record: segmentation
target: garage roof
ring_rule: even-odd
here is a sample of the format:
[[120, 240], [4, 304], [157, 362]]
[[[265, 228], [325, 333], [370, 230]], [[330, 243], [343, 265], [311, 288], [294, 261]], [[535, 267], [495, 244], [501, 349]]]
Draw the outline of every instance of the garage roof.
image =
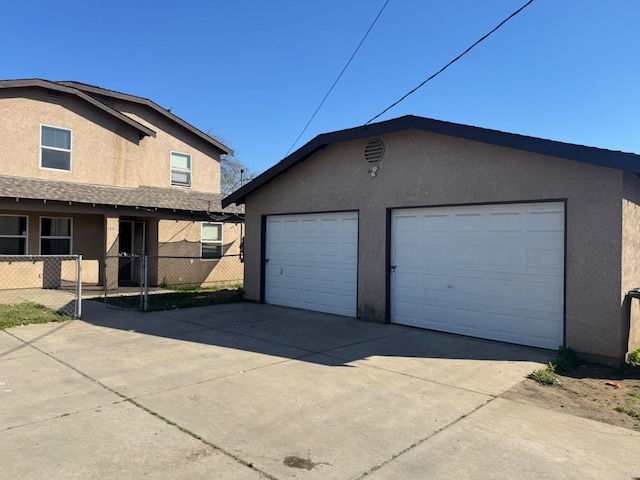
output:
[[221, 206], [225, 207], [233, 203], [240, 204], [244, 203], [245, 197], [287, 170], [330, 144], [410, 129], [418, 130], [506, 147], [524, 151], [633, 172], [640, 173], [640, 155], [561, 142], [454, 123], [410, 115], [391, 120], [323, 134], [319, 135], [302, 147], [266, 171], [244, 186], [223, 199]]

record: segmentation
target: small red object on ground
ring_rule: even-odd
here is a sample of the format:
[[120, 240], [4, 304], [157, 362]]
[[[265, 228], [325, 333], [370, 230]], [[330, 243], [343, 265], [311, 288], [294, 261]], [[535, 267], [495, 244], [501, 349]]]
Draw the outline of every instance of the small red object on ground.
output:
[[606, 385], [614, 386], [616, 388], [621, 388], [621, 386], [619, 382], [613, 382], [609, 381], [605, 383], [607, 384]]

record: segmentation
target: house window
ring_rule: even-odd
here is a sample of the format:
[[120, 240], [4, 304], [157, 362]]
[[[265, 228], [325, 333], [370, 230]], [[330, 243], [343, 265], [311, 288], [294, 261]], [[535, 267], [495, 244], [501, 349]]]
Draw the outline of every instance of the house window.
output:
[[41, 126], [41, 167], [44, 168], [71, 171], [71, 130], [47, 126]]
[[191, 156], [188, 154], [184, 154], [175, 152], [171, 152], [171, 185], [186, 187], [191, 187]]
[[40, 228], [40, 255], [71, 255], [71, 244], [72, 222], [71, 218], [52, 218], [42, 217]]
[[202, 222], [201, 245], [201, 258], [206, 259], [218, 259], [222, 257], [223, 229], [223, 223]]
[[27, 233], [27, 216], [0, 216], [0, 254], [5, 255], [26, 255]]

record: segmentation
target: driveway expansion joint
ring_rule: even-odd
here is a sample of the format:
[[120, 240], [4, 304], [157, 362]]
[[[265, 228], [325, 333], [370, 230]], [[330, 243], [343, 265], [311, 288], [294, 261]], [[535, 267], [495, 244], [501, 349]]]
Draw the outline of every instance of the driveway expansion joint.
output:
[[[28, 342], [23, 340], [9, 332], [7, 333], [21, 342], [30, 346], [46, 356], [59, 363], [121, 398], [123, 402], [128, 402], [134, 406], [155, 417], [167, 424], [190, 436], [239, 463], [259, 473], [269, 480], [278, 480], [277, 478], [258, 468], [252, 463], [246, 461], [218, 446], [208, 441], [199, 435], [181, 426], [175, 422], [146, 407], [132, 398], [125, 395], [101, 382], [64, 361]], [[57, 416], [54, 418], [62, 418], [70, 415], [68, 412]], [[114, 402], [114, 404], [118, 403], [122, 402]], [[52, 420], [48, 419], [43, 421]]]
[[359, 476], [354, 478], [354, 480], [361, 480], [376, 471], [417, 447], [455, 425], [476, 412], [485, 407], [495, 400], [497, 397], [493, 396], [487, 400], [487, 401], [476, 407], [467, 413], [462, 415], [453, 421], [434, 431], [431, 434], [424, 438], [419, 440], [408, 447], [400, 451], [381, 463], [372, 467], [370, 469]]

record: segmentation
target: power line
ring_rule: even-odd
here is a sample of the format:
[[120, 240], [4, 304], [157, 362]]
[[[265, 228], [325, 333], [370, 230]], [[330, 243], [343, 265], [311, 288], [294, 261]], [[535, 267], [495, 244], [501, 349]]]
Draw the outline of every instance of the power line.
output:
[[392, 108], [396, 106], [409, 96], [414, 93], [428, 82], [433, 79], [465, 55], [480, 43], [486, 39], [533, 2], [535, 0], [530, 0], [506, 18], [490, 31], [474, 43], [463, 52], [452, 60], [438, 71], [425, 80], [416, 87], [407, 93], [394, 103], [387, 107], [381, 112], [366, 122], [364, 125], [368, 125], [373, 121], [378, 118]]
[[307, 129], [319, 111], [344, 73], [357, 53], [386, 7], [390, 0], [386, 0], [386, 1], [380, 10], [367, 31], [355, 50], [349, 59], [323, 99], [301, 132], [286, 153], [285, 157], [289, 155], [289, 154]]

